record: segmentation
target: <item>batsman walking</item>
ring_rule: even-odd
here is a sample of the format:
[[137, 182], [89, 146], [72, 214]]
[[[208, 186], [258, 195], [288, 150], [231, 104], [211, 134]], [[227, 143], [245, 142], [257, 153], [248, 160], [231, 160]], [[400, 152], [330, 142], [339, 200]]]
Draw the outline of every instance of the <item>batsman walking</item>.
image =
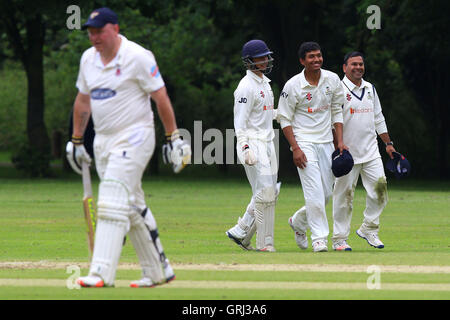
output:
[[96, 229], [94, 251], [88, 276], [79, 278], [77, 282], [84, 287], [94, 287], [113, 286], [124, 238], [127, 234], [132, 242], [142, 268], [142, 279], [132, 282], [131, 287], [151, 287], [174, 280], [175, 275], [163, 250], [154, 216], [146, 204], [141, 183], [142, 175], [155, 149], [155, 130], [150, 98], [156, 103], [157, 110], [166, 131], [167, 143], [164, 149], [166, 158], [173, 161], [174, 171], [178, 172], [183, 166], [190, 162], [191, 148], [181, 139], [177, 129], [173, 108], [153, 53], [119, 34], [118, 16], [109, 8], [101, 8], [93, 11], [83, 28], [87, 30], [92, 47], [83, 53], [76, 85], [79, 91], [74, 104], [72, 141], [67, 144], [66, 151], [69, 162], [74, 170], [81, 174], [81, 164], [85, 162], [90, 163], [91, 159], [83, 145], [83, 135], [91, 113], [96, 134], [94, 141], [95, 164], [100, 181], [98, 196], [98, 219]]
[[277, 182], [278, 165], [273, 140], [275, 136], [273, 128], [273, 121], [276, 115], [274, 108], [274, 96], [268, 79], [265, 75], [271, 72], [273, 62], [272, 53], [263, 40], [252, 40], [243, 45], [242, 57], [246, 70], [246, 75], [240, 82], [234, 93], [234, 124], [237, 141], [237, 153], [240, 161], [244, 166], [247, 177], [252, 189], [252, 198], [243, 217], [238, 219], [238, 223], [226, 232], [227, 236], [244, 249], [248, 250], [252, 249], [250, 242], [256, 231], [256, 250], [274, 252], [274, 230], [275, 206], [280, 186]]

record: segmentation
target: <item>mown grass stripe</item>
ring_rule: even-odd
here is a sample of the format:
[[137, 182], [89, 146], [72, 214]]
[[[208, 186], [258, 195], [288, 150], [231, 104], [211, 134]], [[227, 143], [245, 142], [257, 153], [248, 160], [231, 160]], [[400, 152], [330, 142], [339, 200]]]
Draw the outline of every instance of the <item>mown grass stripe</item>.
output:
[[[370, 265], [329, 264], [180, 264], [174, 263], [172, 266], [174, 270], [190, 270], [213, 271], [277, 271], [312, 272], [367, 272]], [[21, 261], [19, 262], [0, 262], [0, 269], [63, 269], [74, 265], [85, 269], [89, 269], [89, 264], [84, 262], [61, 262], [39, 261]], [[376, 265], [382, 273], [406, 273], [429, 274], [434, 274], [439, 273], [450, 274], [450, 266], [433, 266], [393, 265]], [[139, 264], [119, 264], [118, 270], [141, 270]]]
[[[277, 290], [370, 290], [366, 283], [345, 283], [323, 282], [311, 282], [255, 281], [205, 281], [177, 280], [166, 285], [157, 287], [156, 288], [176, 289], [180, 288], [189, 289], [247, 289], [264, 290], [268, 289]], [[0, 279], [0, 286], [7, 287], [68, 287], [68, 280], [46, 279]], [[380, 283], [380, 289], [371, 289], [374, 290], [404, 291], [450, 291], [450, 284], [434, 284], [412, 283], [407, 284], [403, 283]], [[117, 280], [115, 284], [117, 288], [129, 287], [130, 281], [124, 280]], [[90, 289], [81, 288], [85, 291]], [[99, 290], [95, 288], [89, 290]]]

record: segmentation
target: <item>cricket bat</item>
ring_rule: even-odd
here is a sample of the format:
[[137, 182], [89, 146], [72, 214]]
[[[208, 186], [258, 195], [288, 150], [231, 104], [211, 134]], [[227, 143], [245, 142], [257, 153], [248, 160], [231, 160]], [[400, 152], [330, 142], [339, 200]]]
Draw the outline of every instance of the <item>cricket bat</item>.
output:
[[89, 166], [86, 162], [82, 161], [82, 177], [84, 194], [83, 197], [83, 203], [84, 215], [87, 227], [88, 244], [90, 255], [92, 256], [94, 248], [94, 240], [97, 217], [94, 200], [93, 199], [91, 180]]

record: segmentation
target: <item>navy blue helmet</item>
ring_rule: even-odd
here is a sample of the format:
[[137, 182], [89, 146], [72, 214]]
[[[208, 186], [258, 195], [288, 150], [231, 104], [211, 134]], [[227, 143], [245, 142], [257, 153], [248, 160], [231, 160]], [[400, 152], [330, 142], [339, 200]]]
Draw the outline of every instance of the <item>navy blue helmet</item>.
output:
[[268, 47], [264, 41], [254, 39], [256, 40], [251, 40], [244, 44], [242, 51], [242, 58], [245, 68], [249, 70], [259, 70], [256, 65], [256, 63], [252, 60], [255, 58], [267, 56], [268, 58], [268, 62], [267, 66], [264, 70], [260, 70], [262, 72], [265, 74], [269, 74], [273, 67], [273, 63], [274, 59], [271, 56], [273, 53]]

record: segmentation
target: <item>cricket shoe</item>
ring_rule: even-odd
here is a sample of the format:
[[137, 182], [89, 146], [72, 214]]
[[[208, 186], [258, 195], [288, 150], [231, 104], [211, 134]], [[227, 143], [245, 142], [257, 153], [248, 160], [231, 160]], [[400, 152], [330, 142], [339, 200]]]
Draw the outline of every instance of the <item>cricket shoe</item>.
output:
[[257, 249], [257, 251], [264, 252], [276, 252], [275, 248], [271, 245], [268, 245], [260, 249]]
[[306, 234], [307, 233], [304, 233], [297, 231], [293, 225], [292, 220], [292, 218], [293, 217], [289, 218], [288, 222], [295, 234], [295, 240], [299, 248], [304, 250], [308, 248], [308, 240]]
[[245, 234], [243, 230], [238, 226], [236, 224], [236, 226], [230, 229], [226, 232], [226, 234], [229, 238], [243, 249], [246, 250], [254, 250], [250, 243], [244, 243]]
[[76, 282], [81, 286], [84, 287], [105, 287], [104, 281], [98, 276], [90, 275], [91, 276], [82, 277], [78, 278]]
[[172, 281], [176, 278], [172, 268], [169, 263], [169, 259], [166, 259], [163, 267], [165, 280], [161, 282], [153, 282], [150, 278], [146, 277], [143, 277], [142, 279], [134, 281], [130, 283], [130, 287], [135, 288], [151, 288], [160, 285], [168, 283]]
[[139, 280], [134, 281], [130, 283], [130, 287], [135, 288], [152, 288], [156, 286], [165, 284], [175, 280], [175, 275], [173, 274], [170, 278], [166, 278], [166, 280], [162, 282], [156, 283], [155, 283], [149, 278], [145, 277]]
[[341, 240], [334, 242], [332, 246], [335, 251], [352, 251], [352, 248], [347, 244], [346, 240]]
[[313, 243], [312, 246], [314, 252], [327, 252], [328, 250], [328, 248], [326, 242], [322, 240], [318, 240]]
[[356, 232], [357, 235], [362, 238], [365, 239], [368, 243], [370, 245], [373, 247], [380, 249], [384, 248], [384, 245], [378, 237], [377, 233], [371, 232], [373, 233], [367, 232], [368, 233], [361, 231], [359, 228]]

